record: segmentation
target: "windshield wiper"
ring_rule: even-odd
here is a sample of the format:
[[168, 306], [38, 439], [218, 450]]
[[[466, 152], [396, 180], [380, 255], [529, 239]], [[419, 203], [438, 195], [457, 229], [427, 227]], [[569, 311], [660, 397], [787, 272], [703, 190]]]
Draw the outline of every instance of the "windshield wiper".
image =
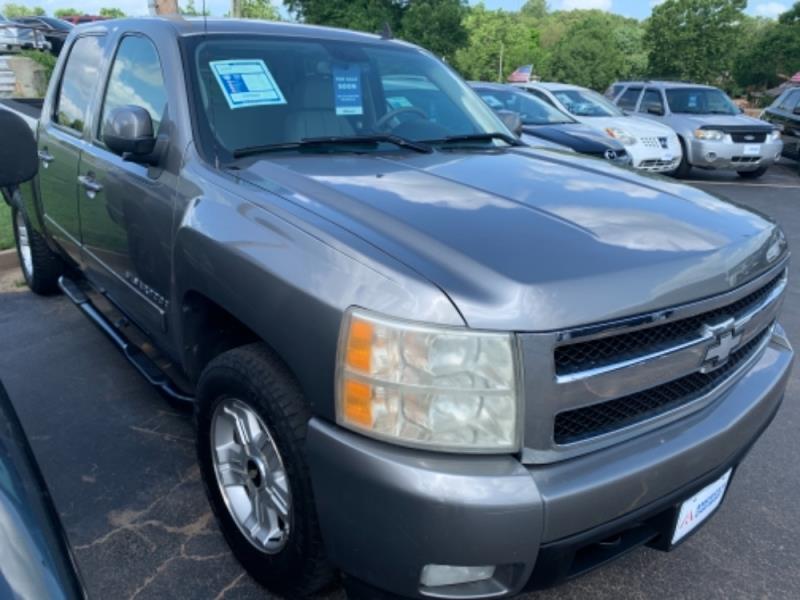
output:
[[233, 151], [234, 158], [238, 158], [258, 154], [328, 145], [375, 145], [381, 143], [390, 143], [400, 147], [410, 149], [422, 153], [429, 153], [433, 150], [427, 145], [389, 134], [378, 134], [362, 136], [336, 136], [309, 138], [304, 138], [297, 142], [280, 143], [240, 148]]
[[486, 141], [491, 141], [497, 139], [501, 140], [512, 146], [524, 146], [524, 143], [512, 136], [501, 132], [491, 132], [487, 133], [481, 133], [461, 135], [449, 136], [444, 138], [431, 140], [425, 140], [424, 143], [429, 144], [440, 144], [438, 145], [461, 143], [459, 142]]

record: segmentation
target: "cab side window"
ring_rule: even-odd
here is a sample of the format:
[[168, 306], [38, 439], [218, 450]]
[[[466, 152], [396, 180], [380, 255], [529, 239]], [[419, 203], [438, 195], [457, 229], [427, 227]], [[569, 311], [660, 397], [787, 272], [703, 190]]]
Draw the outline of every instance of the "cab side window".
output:
[[655, 114], [664, 114], [664, 105], [661, 93], [657, 90], [648, 89], [645, 92], [642, 99], [639, 110], [641, 112], [651, 112]]
[[800, 90], [793, 90], [787, 94], [779, 106], [780, 110], [787, 112], [792, 112], [800, 100]]
[[105, 40], [103, 36], [86, 36], [76, 40], [72, 47], [62, 76], [56, 105], [53, 116], [53, 121], [77, 133], [82, 133], [84, 127], [86, 116], [99, 76]]
[[617, 105], [624, 110], [634, 110], [637, 104], [639, 96], [641, 95], [642, 89], [641, 87], [630, 87], [623, 93], [617, 101]]
[[161, 62], [153, 43], [144, 37], [136, 36], [127, 36], [122, 39], [115, 57], [104, 99], [100, 124], [100, 136], [101, 140], [107, 116], [116, 108], [128, 105], [134, 105], [145, 109], [149, 113], [153, 123], [153, 131], [157, 132], [164, 115], [167, 103], [167, 99]]

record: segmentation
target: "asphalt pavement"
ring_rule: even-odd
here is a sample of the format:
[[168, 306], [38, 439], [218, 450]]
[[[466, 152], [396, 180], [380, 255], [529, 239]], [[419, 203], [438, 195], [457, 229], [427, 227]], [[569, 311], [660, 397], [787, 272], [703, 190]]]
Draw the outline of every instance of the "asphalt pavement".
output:
[[[247, 576], [229, 552], [213, 520], [198, 476], [191, 419], [170, 406], [144, 382], [101, 334], [64, 297], [40, 298], [8, 283], [0, 290], [0, 373], [21, 418], [64, 523], [91, 599], [274, 599]], [[525, 596], [529, 600], [649, 598], [800, 598], [800, 469], [800, 369], [796, 369], [779, 415], [740, 468], [723, 506], [708, 525], [670, 555], [642, 548], [612, 564], [554, 590]], [[757, 182], [744, 182], [731, 174], [697, 173], [690, 182], [708, 191], [767, 214], [781, 222], [796, 253], [800, 250], [800, 177], [796, 166], [775, 168]], [[795, 346], [800, 348], [800, 261], [795, 259], [782, 322]], [[339, 589], [325, 597], [331, 600], [345, 597]]]

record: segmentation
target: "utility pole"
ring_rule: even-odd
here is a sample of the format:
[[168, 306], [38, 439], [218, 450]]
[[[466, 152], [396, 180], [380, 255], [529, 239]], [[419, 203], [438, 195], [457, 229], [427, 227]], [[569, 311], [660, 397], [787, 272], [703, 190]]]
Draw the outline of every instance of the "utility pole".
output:
[[175, 15], [179, 13], [177, 0], [148, 0], [148, 6], [151, 15]]
[[500, 44], [499, 66], [498, 71], [498, 80], [497, 78], [498, 83], [502, 83], [503, 79], [502, 75], [503, 75], [504, 48], [504, 43], [502, 41]]
[[231, 16], [234, 18], [241, 18], [242, 14], [241, 7], [241, 0], [231, 0]]

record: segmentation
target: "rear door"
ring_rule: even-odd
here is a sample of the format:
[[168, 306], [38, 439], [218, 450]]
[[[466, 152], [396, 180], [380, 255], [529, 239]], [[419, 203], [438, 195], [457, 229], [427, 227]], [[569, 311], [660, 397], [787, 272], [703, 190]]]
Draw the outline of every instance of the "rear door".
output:
[[41, 167], [39, 181], [44, 216], [51, 235], [76, 262], [80, 261], [81, 234], [77, 179], [80, 154], [85, 145], [83, 138], [86, 121], [99, 77], [103, 57], [105, 36], [87, 35], [77, 39], [71, 47], [53, 102], [49, 106], [50, 114], [43, 116], [38, 139], [38, 148]]
[[88, 276], [97, 284], [140, 326], [153, 335], [165, 331], [165, 312], [169, 287], [172, 213], [176, 177], [166, 170], [128, 161], [110, 151], [102, 141], [105, 121], [113, 109], [127, 105], [141, 106], [149, 112], [156, 134], [164, 124], [168, 104], [161, 61], [153, 41], [142, 35], [127, 34], [120, 39], [110, 68], [90, 142], [82, 153], [79, 171], [83, 186], [79, 193], [79, 202], [82, 216], [81, 227]]

